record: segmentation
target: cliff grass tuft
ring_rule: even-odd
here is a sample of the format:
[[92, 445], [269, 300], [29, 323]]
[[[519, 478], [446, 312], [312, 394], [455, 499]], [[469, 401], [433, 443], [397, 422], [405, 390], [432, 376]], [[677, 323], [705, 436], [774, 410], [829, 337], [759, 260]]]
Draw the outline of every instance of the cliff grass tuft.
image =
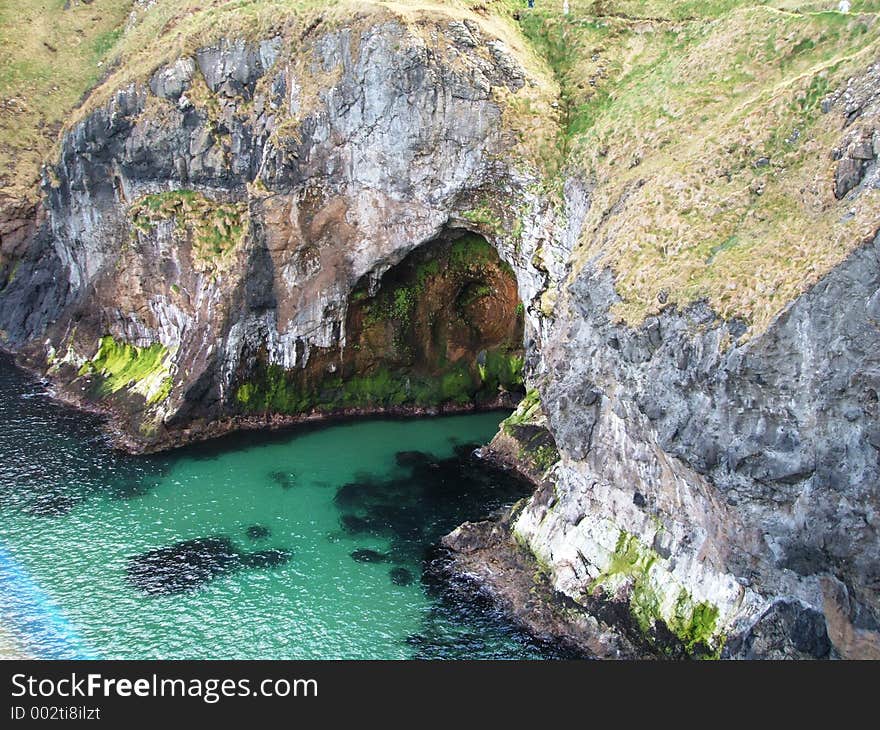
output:
[[224, 203], [212, 200], [198, 192], [190, 190], [175, 190], [156, 194], [145, 195], [130, 206], [129, 213], [133, 231], [148, 235], [161, 221], [174, 220], [177, 233], [191, 236], [194, 263], [197, 270], [219, 269], [248, 233], [249, 219], [247, 203], [241, 202]]

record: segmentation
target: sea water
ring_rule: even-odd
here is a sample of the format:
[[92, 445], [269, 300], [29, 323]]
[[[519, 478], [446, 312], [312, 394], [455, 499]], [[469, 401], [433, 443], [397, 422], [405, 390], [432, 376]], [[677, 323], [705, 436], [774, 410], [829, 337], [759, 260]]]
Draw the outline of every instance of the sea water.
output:
[[478, 519], [528, 493], [527, 485], [473, 458], [472, 449], [492, 437], [504, 413], [399, 420], [373, 419], [270, 433], [247, 432], [162, 455], [135, 457], [112, 450], [96, 418], [53, 403], [41, 385], [0, 360], [0, 634], [16, 644], [9, 652], [40, 658], [240, 658], [244, 659], [531, 658], [554, 656], [553, 651], [532, 642], [489, 606], [473, 603], [449, 591], [424, 569], [438, 539], [464, 520]]

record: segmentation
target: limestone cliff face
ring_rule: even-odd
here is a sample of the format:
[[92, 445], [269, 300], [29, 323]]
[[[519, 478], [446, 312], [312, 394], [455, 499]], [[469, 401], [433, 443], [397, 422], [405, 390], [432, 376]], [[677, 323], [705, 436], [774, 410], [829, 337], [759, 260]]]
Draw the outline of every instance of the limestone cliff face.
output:
[[[672, 641], [687, 652], [734, 656], [830, 656], [870, 642], [880, 620], [878, 559], [880, 336], [880, 242], [866, 243], [791, 304], [762, 332], [746, 339], [742, 323], [722, 320], [705, 304], [667, 308], [635, 329], [614, 320], [615, 279], [598, 258], [576, 268], [570, 259], [591, 204], [591, 183], [572, 171], [555, 191], [515, 153], [518, 140], [505, 101], [542, 83], [502, 41], [474, 20], [433, 14], [411, 23], [378, 10], [347, 25], [311, 26], [295, 37], [224, 38], [164, 65], [142, 81], [125, 84], [67, 131], [56, 163], [46, 167], [42, 208], [15, 243], [19, 263], [0, 280], [2, 345], [47, 374], [61, 397], [110, 412], [124, 441], [132, 448], [161, 448], [244, 426], [329, 413], [474, 407], [518, 388], [523, 355], [529, 396], [496, 440], [539, 484], [535, 496], [514, 515], [513, 536], [534, 554], [556, 589], [587, 609], [600, 600], [627, 607], [637, 628], [657, 647]], [[850, 192], [873, 181], [873, 162], [863, 160]]]
[[[133, 448], [154, 448], [225, 430], [228, 418], [239, 424], [324, 410], [383, 410], [392, 405], [416, 409], [490, 402], [521, 379], [523, 313], [513, 314], [518, 294], [495, 274], [515, 265], [521, 300], [529, 302], [547, 278], [531, 262], [536, 236], [510, 233], [479, 217], [488, 196], [531, 226], [549, 215], [545, 204], [527, 190], [535, 179], [517, 170], [506, 151], [515, 143], [494, 97], [523, 89], [526, 75], [503, 44], [472, 22], [443, 18], [411, 27], [382, 12], [356, 27], [310, 28], [301, 38], [223, 39], [157, 70], [147, 81], [124, 86], [64, 135], [59, 162], [46, 170], [44, 207], [46, 222], [4, 290], [0, 324], [6, 345], [46, 364], [64, 396], [109, 410]], [[464, 351], [454, 336], [437, 358], [462, 365], [456, 373], [466, 386], [446, 382], [442, 392], [412, 395], [408, 380], [402, 393], [381, 382], [358, 382], [349, 398], [322, 400], [320, 381], [358, 373], [341, 373], [345, 356], [361, 346], [347, 330], [351, 295], [375, 297], [384, 273], [426, 242], [468, 242], [467, 232], [482, 233], [496, 245], [480, 270], [438, 272], [449, 284], [439, 299], [471, 293], [485, 299], [487, 313], [499, 302], [511, 323], [519, 316], [521, 330]], [[410, 301], [383, 312], [388, 320], [406, 318]], [[454, 375], [447, 370], [426, 368], [423, 376]], [[253, 391], [263, 393], [254, 407]]]

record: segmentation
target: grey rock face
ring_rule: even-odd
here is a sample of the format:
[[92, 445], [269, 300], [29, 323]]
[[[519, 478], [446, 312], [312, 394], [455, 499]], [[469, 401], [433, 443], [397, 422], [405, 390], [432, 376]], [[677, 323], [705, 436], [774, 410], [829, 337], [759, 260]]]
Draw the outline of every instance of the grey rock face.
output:
[[[527, 507], [518, 524], [519, 531], [542, 556], [557, 567], [557, 586], [573, 597], [586, 590], [612, 558], [621, 529], [655, 552], [673, 593], [682, 589], [720, 608], [722, 620], [743, 630], [768, 611], [773, 599], [796, 600], [821, 616], [822, 602], [816, 579], [831, 573], [850, 587], [865, 611], [878, 615], [878, 514], [880, 491], [876, 422], [880, 339], [874, 307], [880, 282], [877, 240], [856, 250], [846, 262], [790, 305], [764, 334], [740, 344], [741, 326], [718, 320], [708, 308], [698, 304], [683, 312], [668, 309], [636, 330], [615, 325], [606, 314], [616, 299], [609, 273], [588, 267], [572, 285], [563, 336], [543, 349], [542, 402], [553, 433], [565, 458], [560, 468], [560, 500], [553, 511], [537, 505]], [[777, 633], [803, 626], [805, 619], [778, 608], [771, 623]]]
[[[865, 245], [791, 305], [760, 335], [746, 341], [744, 323], [720, 321], [704, 303], [679, 311], [668, 308], [636, 330], [614, 323], [607, 312], [617, 300], [611, 273], [592, 262], [570, 279], [571, 256], [590, 205], [590, 184], [566, 179], [560, 216], [534, 190], [535, 177], [516, 168], [496, 91], [515, 93], [530, 81], [509, 50], [470, 21], [438, 22], [422, 34], [391, 21], [315, 34], [295, 49], [275, 37], [251, 44], [228, 38], [160, 69], [146, 82], [122, 89], [64, 135], [60, 159], [44, 179], [45, 224], [26, 243], [16, 238], [17, 271], [1, 273], [0, 322], [4, 345], [46, 365], [62, 388], [107, 334], [141, 347], [160, 342], [171, 354], [172, 392], [148, 426], [179, 435], [181, 442], [227, 415], [235, 387], [261, 357], [284, 369], [303, 367], [317, 351], [346, 347], [346, 301], [359, 281], [375, 282], [417, 247], [466, 227], [484, 234], [514, 270], [526, 312], [527, 369], [561, 458], [549, 481], [519, 514], [514, 530], [550, 571], [554, 587], [576, 602], [601, 583], [613, 599], [631, 599], [646, 621], [663, 620], [685, 642], [729, 640], [725, 653], [735, 657], [830, 656], [820, 581], [830, 575], [845, 586], [854, 647], [880, 622], [880, 425], [880, 268], [877, 241]], [[129, 211], [144, 196], [182, 190], [247, 209], [248, 233], [223, 260], [200, 262], [191, 245], [182, 245], [170, 219], [138, 230]], [[839, 153], [837, 196], [853, 196], [877, 181], [877, 141], [855, 122], [876, 107], [876, 79], [825, 101], [849, 109], [853, 127]], [[519, 233], [477, 226], [468, 214], [487, 200], [516, 215]], [[145, 423], [134, 413], [132, 432]]]
[[819, 611], [802, 605], [795, 601], [781, 601], [772, 604], [748, 631], [735, 637], [725, 648], [725, 658], [753, 660], [758, 659], [829, 659], [832, 647], [827, 633], [824, 616]]
[[[143, 346], [158, 342], [173, 352], [173, 397], [159, 409], [164, 428], [184, 427], [194, 419], [217, 419], [258, 352], [282, 368], [304, 367], [315, 349], [344, 348], [347, 297], [364, 276], [374, 281], [414, 249], [452, 230], [475, 229], [465, 215], [491, 191], [521, 213], [527, 231], [515, 249], [511, 232], [482, 230], [517, 271], [522, 298], [530, 302], [546, 284], [547, 274], [530, 263], [550, 215], [548, 206], [528, 189], [535, 179], [517, 170], [503, 153], [514, 142], [504, 129], [493, 89], [514, 91], [523, 87], [525, 73], [502, 43], [486, 35], [477, 24], [439, 21], [424, 35], [391, 20], [323, 32], [296, 44], [273, 37], [255, 43], [225, 39], [156, 71], [147, 82], [123, 88], [69, 131], [63, 139], [60, 159], [44, 183], [47, 223], [15, 280], [0, 293], [0, 317], [5, 347], [75, 365], [92, 356], [103, 334]], [[147, 231], [134, 228], [129, 209], [145, 196], [188, 190], [218, 204], [245, 203], [249, 234], [222, 263], [195, 262], [196, 253], [179, 242], [173, 220], [158, 222]]]

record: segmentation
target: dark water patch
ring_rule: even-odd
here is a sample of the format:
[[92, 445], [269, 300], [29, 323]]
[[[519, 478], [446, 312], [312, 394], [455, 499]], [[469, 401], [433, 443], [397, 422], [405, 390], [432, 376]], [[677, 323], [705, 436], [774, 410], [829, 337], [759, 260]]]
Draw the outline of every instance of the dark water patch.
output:
[[413, 468], [429, 463], [436, 463], [436, 461], [431, 455], [424, 452], [412, 450], [414, 451], [400, 451], [395, 454], [395, 461], [398, 466]]
[[230, 539], [221, 535], [180, 542], [170, 546], [152, 550], [131, 559], [127, 568], [127, 575], [129, 582], [146, 594], [155, 595], [180, 593], [195, 589], [215, 577], [236, 569], [239, 565], [239, 555]]
[[77, 504], [78, 500], [71, 496], [63, 494], [45, 494], [36, 498], [29, 506], [24, 509], [26, 513], [34, 516], [45, 517], [60, 517], [69, 513]]
[[389, 570], [389, 576], [393, 584], [400, 586], [407, 586], [412, 584], [414, 580], [414, 577], [411, 571], [402, 567], [397, 567]]
[[400, 451], [394, 457], [399, 470], [385, 478], [360, 473], [355, 480], [339, 487], [333, 501], [341, 512], [340, 523], [347, 533], [360, 536], [369, 535], [389, 540], [392, 559], [398, 564], [417, 565], [424, 559], [426, 548], [462, 522], [484, 516], [531, 493], [531, 485], [474, 457], [475, 444], [456, 445], [452, 458], [440, 459], [421, 451]]
[[144, 481], [129, 480], [125, 481], [116, 482], [110, 486], [109, 493], [113, 498], [121, 500], [130, 500], [146, 496], [151, 490], [157, 486], [156, 482], [152, 481], [148, 483]]
[[246, 531], [246, 534], [249, 539], [255, 541], [266, 539], [270, 536], [270, 531], [268, 527], [259, 524], [255, 524], [248, 527]]
[[270, 473], [270, 478], [277, 484], [283, 488], [281, 489], [288, 490], [296, 486], [296, 482], [295, 475], [288, 472], [274, 471]]
[[363, 472], [356, 473], [353, 481], [344, 484], [337, 488], [334, 498], [334, 504], [342, 509], [358, 505], [365, 500], [369, 498], [369, 494], [381, 485], [381, 481], [376, 481], [371, 474]]
[[371, 531], [371, 525], [368, 520], [358, 516], [348, 514], [350, 515], [344, 515], [339, 519], [346, 532], [353, 535], [356, 535]]
[[288, 550], [270, 549], [248, 553], [239, 551], [227, 536], [212, 536], [179, 542], [173, 545], [152, 550], [130, 559], [126, 572], [129, 583], [148, 595], [167, 595], [183, 593], [196, 589], [215, 578], [243, 568], [255, 569], [276, 567], [288, 563], [292, 556]]
[[387, 562], [389, 556], [374, 550], [364, 548], [360, 548], [352, 552], [351, 555], [352, 559], [361, 563], [378, 563]]
[[13, 367], [8, 359], [0, 358], [0, 449], [0, 510], [20, 510], [26, 514], [59, 517], [69, 512], [72, 505], [97, 498], [130, 499], [145, 495], [173, 465], [177, 457], [168, 455], [133, 456], [115, 449], [102, 429], [104, 421], [99, 417], [60, 405], [49, 397], [44, 384], [28, 374]]
[[289, 562], [292, 558], [292, 554], [289, 550], [279, 549], [267, 549], [243, 554], [239, 557], [243, 567], [250, 568], [268, 568], [280, 566]]

